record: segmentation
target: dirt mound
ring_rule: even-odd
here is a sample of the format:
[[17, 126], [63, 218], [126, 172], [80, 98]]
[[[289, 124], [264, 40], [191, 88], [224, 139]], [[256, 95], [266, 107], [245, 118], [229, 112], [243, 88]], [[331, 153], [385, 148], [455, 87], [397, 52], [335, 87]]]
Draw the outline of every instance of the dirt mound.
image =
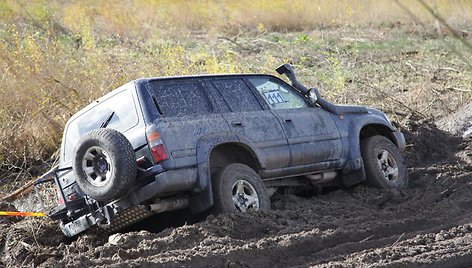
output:
[[405, 155], [406, 161], [410, 167], [425, 165], [434, 162], [452, 162], [458, 149], [457, 147], [461, 142], [462, 139], [440, 129], [432, 122], [428, 120], [411, 120], [401, 129], [404, 134], [407, 144], [407, 149]]
[[472, 102], [460, 108], [455, 112], [445, 117], [438, 120], [437, 125], [442, 129], [449, 132], [454, 135], [458, 136], [462, 136], [463, 138], [472, 137]]
[[400, 267], [408, 266], [445, 267], [468, 267], [472, 262], [472, 167], [467, 160], [472, 153], [469, 141], [451, 136], [427, 122], [413, 122], [405, 127], [408, 144], [407, 158], [409, 165], [411, 187], [400, 192], [388, 192], [363, 186], [333, 191], [313, 197], [277, 196], [272, 199], [272, 210], [255, 213], [210, 216], [197, 223], [168, 228], [160, 232], [136, 231], [108, 236], [89, 233], [70, 240], [64, 238], [54, 222], [46, 220], [25, 220], [14, 223], [2, 223], [1, 260], [6, 267], [28, 266], [51, 267], [88, 267], [92, 266], [119, 267], [191, 266], [202, 267], [214, 266], [247, 267], [287, 266], [314, 267]]

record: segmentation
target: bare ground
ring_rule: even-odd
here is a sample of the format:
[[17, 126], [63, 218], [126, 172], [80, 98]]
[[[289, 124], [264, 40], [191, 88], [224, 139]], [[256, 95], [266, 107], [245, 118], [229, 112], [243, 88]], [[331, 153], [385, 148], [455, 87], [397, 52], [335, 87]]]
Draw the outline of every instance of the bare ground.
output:
[[39, 220], [0, 219], [1, 261], [0, 266], [79, 267], [101, 266], [108, 267], [153, 267], [157, 266], [228, 267], [298, 267], [471, 267], [472, 260], [472, 148], [470, 139], [462, 138], [460, 132], [467, 128], [459, 123], [452, 130], [449, 125], [440, 125], [456, 135], [443, 131], [429, 121], [412, 121], [403, 128], [409, 145], [405, 153], [410, 175], [410, 187], [402, 191], [386, 192], [361, 185], [353, 188], [336, 190], [310, 197], [288, 196], [275, 196], [272, 201], [273, 210], [254, 213], [210, 216], [201, 221], [167, 228], [159, 232], [133, 231], [108, 237], [90, 233], [71, 240], [64, 238], [54, 222]]

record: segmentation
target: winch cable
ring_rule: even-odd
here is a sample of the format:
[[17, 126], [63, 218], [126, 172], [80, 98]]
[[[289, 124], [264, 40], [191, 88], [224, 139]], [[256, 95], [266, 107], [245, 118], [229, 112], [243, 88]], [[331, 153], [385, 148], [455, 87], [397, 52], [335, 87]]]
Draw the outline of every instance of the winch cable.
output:
[[47, 216], [45, 213], [41, 212], [27, 212], [9, 211], [0, 211], [0, 216], [10, 216], [27, 217], [42, 217]]

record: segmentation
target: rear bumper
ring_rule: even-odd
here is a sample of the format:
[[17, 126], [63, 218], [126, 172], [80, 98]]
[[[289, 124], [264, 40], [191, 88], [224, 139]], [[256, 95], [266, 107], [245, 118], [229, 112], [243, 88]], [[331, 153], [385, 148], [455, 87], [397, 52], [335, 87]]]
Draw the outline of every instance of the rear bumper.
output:
[[[191, 168], [187, 169], [171, 170], [154, 175], [155, 180], [132, 192], [127, 196], [107, 204], [78, 218], [66, 223], [61, 223], [60, 227], [66, 236], [71, 237], [80, 233], [97, 225], [103, 225], [104, 229], [112, 230], [116, 230], [115, 222], [115, 218], [126, 212], [127, 209], [134, 207], [140, 207], [153, 202], [149, 201], [161, 196], [166, 196], [175, 193], [187, 192], [192, 191], [197, 180], [197, 168]], [[127, 222], [131, 223], [136, 222], [152, 214], [152, 212], [147, 213], [127, 213], [131, 215], [126, 215]], [[120, 223], [120, 228], [127, 227]]]
[[139, 204], [151, 198], [158, 196], [162, 194], [167, 194], [171, 193], [191, 191], [195, 185], [197, 178], [197, 168], [191, 168], [185, 169], [171, 170], [155, 175], [155, 180], [152, 182], [131, 193], [130, 196], [133, 204]]

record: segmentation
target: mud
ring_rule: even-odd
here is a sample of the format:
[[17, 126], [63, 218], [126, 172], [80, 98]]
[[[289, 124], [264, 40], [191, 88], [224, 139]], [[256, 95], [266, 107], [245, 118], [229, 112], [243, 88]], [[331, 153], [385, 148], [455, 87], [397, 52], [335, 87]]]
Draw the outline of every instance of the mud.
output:
[[89, 267], [93, 266], [112, 267], [154, 267], [158, 266], [175, 267], [189, 266], [196, 267], [309, 267], [470, 267], [472, 263], [472, 153], [471, 140], [445, 132], [429, 121], [413, 121], [403, 127], [409, 145], [405, 154], [410, 174], [410, 187], [402, 191], [388, 192], [360, 185], [352, 188], [335, 190], [309, 197], [289, 196], [275, 196], [272, 200], [272, 210], [254, 213], [211, 216], [195, 223], [182, 217], [180, 226], [169, 227], [157, 232], [142, 230], [106, 236], [90, 233], [71, 239], [64, 238], [55, 223], [44, 219], [7, 222], [2, 221], [0, 230], [1, 266], [11, 267], [26, 266], [49, 267]]

